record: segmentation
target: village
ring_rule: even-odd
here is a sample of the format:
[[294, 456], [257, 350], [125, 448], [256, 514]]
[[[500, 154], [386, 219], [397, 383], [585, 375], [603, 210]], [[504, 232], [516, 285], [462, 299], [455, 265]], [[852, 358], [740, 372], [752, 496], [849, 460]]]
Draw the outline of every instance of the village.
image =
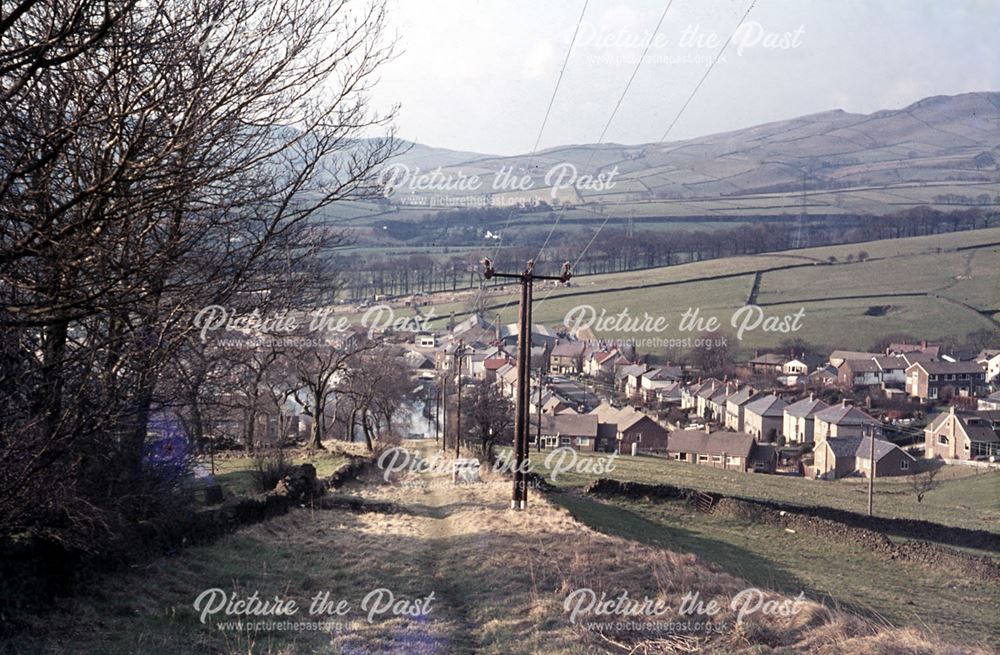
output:
[[[528, 443], [534, 451], [567, 447], [584, 452], [658, 456], [702, 466], [767, 474], [781, 473], [822, 480], [871, 475], [873, 454], [875, 477], [914, 475], [944, 464], [992, 467], [1000, 457], [1000, 350], [983, 350], [966, 359], [928, 343], [891, 343], [884, 352], [833, 351], [826, 357], [764, 352], [738, 364], [733, 375], [713, 377], [688, 365], [652, 364], [631, 344], [611, 344], [594, 338], [589, 331], [572, 334], [564, 327], [552, 328], [537, 324], [532, 326]], [[518, 375], [516, 325], [502, 325], [475, 314], [445, 331], [417, 333], [406, 346], [405, 360], [418, 376], [433, 384], [448, 377], [453, 388], [458, 375], [463, 385], [492, 384], [513, 402]], [[432, 401], [424, 407], [428, 419], [441, 418]], [[445, 396], [445, 417], [454, 397]]]

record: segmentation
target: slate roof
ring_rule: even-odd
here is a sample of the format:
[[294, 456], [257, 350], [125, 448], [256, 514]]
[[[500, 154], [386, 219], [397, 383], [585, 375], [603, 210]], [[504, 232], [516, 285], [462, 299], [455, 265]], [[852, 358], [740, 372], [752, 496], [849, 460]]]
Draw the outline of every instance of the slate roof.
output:
[[786, 406], [784, 413], [794, 417], [809, 417], [829, 407], [827, 403], [817, 398], [810, 398], [808, 397]]
[[726, 431], [717, 431], [710, 434], [700, 430], [678, 430], [669, 434], [667, 444], [667, 450], [673, 452], [687, 452], [701, 454], [725, 454], [745, 457], [749, 455], [754, 443], [753, 437], [747, 433]]
[[814, 418], [830, 424], [843, 425], [855, 425], [878, 424], [878, 421], [861, 410], [849, 405], [836, 404], [814, 414]]
[[752, 401], [745, 406], [744, 413], [750, 413], [761, 416], [782, 416], [787, 403], [776, 396], [772, 395], [767, 395]]

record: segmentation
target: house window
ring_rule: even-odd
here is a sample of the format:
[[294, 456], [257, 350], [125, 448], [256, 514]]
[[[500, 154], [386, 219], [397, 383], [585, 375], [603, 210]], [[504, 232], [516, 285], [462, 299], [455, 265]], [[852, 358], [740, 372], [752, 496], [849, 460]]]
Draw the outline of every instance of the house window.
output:
[[634, 438], [634, 441], [637, 443], [641, 442], [642, 436], [642, 434], [641, 433], [637, 433]]
[[722, 456], [720, 455], [713, 455], [712, 457], [712, 461], [717, 463], [721, 463], [722, 461]]
[[571, 441], [570, 437], [566, 436], [562, 436], [560, 441], [562, 445], [570, 445]]
[[678, 461], [687, 461], [687, 453], [677, 453], [676, 452], [675, 457]]
[[937, 387], [931, 387], [929, 390], [929, 398], [936, 399], [938, 396], [938, 391]]
[[698, 455], [698, 461], [701, 462], [707, 462], [709, 459], [708, 455], [705, 455], [702, 454]]
[[947, 436], [943, 435], [939, 435], [938, 438], [938, 443], [941, 445], [949, 445], [950, 441]]
[[900, 461], [900, 470], [908, 470], [909, 468], [909, 462], [905, 459]]

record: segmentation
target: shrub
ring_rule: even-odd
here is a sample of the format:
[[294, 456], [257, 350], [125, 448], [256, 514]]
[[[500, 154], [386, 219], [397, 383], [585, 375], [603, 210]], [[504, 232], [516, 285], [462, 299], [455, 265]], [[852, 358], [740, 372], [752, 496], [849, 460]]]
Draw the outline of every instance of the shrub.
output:
[[254, 459], [254, 467], [252, 473], [255, 489], [260, 492], [266, 492], [274, 489], [279, 481], [291, 472], [293, 465], [287, 458], [283, 449], [281, 447], [259, 452]]

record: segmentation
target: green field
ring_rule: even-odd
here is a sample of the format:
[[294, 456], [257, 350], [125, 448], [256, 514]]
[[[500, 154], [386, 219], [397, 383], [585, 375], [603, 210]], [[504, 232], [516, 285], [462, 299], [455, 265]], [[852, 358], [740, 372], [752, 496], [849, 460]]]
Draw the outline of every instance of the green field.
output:
[[[615, 469], [603, 477], [649, 484], [665, 484], [734, 496], [767, 500], [805, 506], [823, 506], [863, 513], [867, 506], [867, 481], [848, 478], [832, 481], [818, 481], [798, 477], [745, 473], [689, 464], [650, 456], [622, 456], [615, 459]], [[938, 488], [927, 493], [922, 503], [918, 503], [906, 477], [876, 480], [874, 511], [877, 516], [925, 520], [949, 526], [1000, 532], [1000, 472], [983, 472], [962, 467], [947, 467], [945, 473], [938, 476], [941, 482]], [[589, 473], [561, 473], [554, 481], [557, 485], [574, 488], [588, 485], [595, 477]], [[531, 454], [537, 470], [551, 480], [551, 470], [545, 466], [544, 458]], [[606, 455], [579, 454], [581, 461]]]
[[680, 501], [658, 502], [617, 499], [604, 502], [569, 494], [552, 494], [552, 499], [568, 509], [574, 517], [597, 530], [670, 550], [697, 553], [699, 557], [755, 585], [795, 594], [801, 591], [811, 599], [896, 626], [912, 626], [929, 629], [947, 640], [990, 643], [1000, 629], [1000, 621], [995, 610], [1000, 601], [1000, 589], [994, 584], [962, 576], [942, 567], [908, 564], [881, 558], [847, 540], [837, 541], [804, 534], [790, 533], [781, 528], [723, 516], [701, 514]]
[[[586, 304], [610, 317], [626, 309], [630, 317], [663, 316], [670, 327], [652, 335], [627, 331], [595, 330], [601, 338], [641, 340], [649, 336], [665, 340], [697, 335], [677, 330], [682, 312], [691, 307], [700, 308], [702, 316], [715, 316], [721, 323], [720, 333], [734, 336], [733, 315], [745, 304], [756, 270], [803, 263], [807, 266], [763, 273], [757, 301], [767, 316], [783, 317], [804, 310], [798, 333], [747, 331], [734, 345], [743, 352], [776, 346], [793, 337], [826, 349], [867, 349], [883, 335], [902, 333], [925, 339], [963, 338], [972, 331], [998, 329], [998, 323], [983, 312], [1000, 309], [1000, 247], [992, 246], [961, 251], [955, 249], [1000, 241], [1000, 227], [981, 230], [797, 250], [764, 255], [720, 259], [625, 273], [577, 277], [566, 289], [539, 284], [535, 290], [534, 321], [552, 325], [563, 323], [569, 309]], [[500, 312], [502, 322], [516, 322], [517, 297], [512, 286], [502, 291], [489, 288], [484, 296], [490, 316]], [[447, 293], [431, 297], [442, 301], [434, 306], [440, 328], [453, 311], [459, 318], [469, 310], [474, 293], [467, 293], [456, 301]], [[668, 355], [666, 347], [639, 347], [643, 351]], [[856, 260], [861, 250], [869, 254], [866, 261]], [[720, 280], [702, 279], [720, 275], [735, 276]]]

